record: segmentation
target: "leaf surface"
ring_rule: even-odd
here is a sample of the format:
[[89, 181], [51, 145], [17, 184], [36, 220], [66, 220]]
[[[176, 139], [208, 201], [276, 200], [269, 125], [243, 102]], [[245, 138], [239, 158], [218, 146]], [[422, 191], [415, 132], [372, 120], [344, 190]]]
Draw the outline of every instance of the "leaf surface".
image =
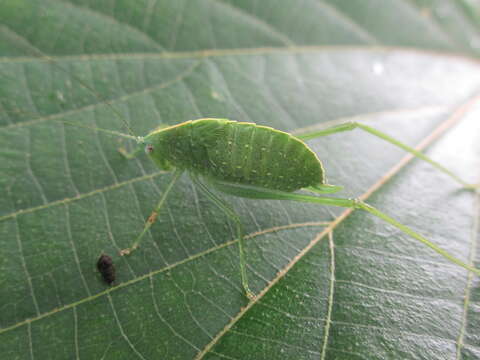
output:
[[[67, 125], [65, 121], [127, 133], [126, 121], [135, 135], [143, 135], [155, 127], [202, 117], [219, 117], [254, 122], [297, 134], [345, 121], [360, 121], [381, 130], [412, 146], [428, 146], [425, 152], [471, 183], [480, 181], [480, 126], [479, 7], [472, 1], [299, 0], [294, 2], [267, 0], [123, 1], [111, 2], [40, 0], [36, 1], [4, 0], [0, 5], [0, 341], [1, 358], [10, 359], [462, 359], [480, 359], [479, 279], [367, 213], [282, 201], [256, 201], [224, 196], [240, 215], [248, 235], [247, 252], [250, 285], [260, 296], [250, 304], [242, 293], [234, 225], [194, 187], [187, 175], [181, 178], [140, 249], [129, 257], [118, 257], [118, 250], [130, 246], [172, 175], [158, 170], [144, 155], [127, 162], [116, 149], [133, 144], [107, 134]], [[468, 263], [478, 264], [480, 201], [478, 194], [463, 190], [456, 182], [420, 161], [404, 162], [405, 152], [357, 130], [308, 141], [326, 167], [329, 183], [346, 187], [341, 197], [361, 197]], [[101, 253], [111, 254], [116, 264], [116, 286], [106, 287], [94, 266]]]

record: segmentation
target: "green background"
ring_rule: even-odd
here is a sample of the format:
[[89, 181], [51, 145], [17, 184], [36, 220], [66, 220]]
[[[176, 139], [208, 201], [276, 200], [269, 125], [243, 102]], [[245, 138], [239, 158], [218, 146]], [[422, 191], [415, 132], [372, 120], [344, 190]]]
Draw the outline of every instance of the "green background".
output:
[[[253, 122], [296, 133], [335, 122], [358, 120], [382, 130], [411, 145], [436, 139], [426, 152], [472, 183], [480, 180], [480, 63], [480, 7], [474, 0], [293, 0], [200, 0], [116, 1], [2, 0], [0, 10], [0, 355], [5, 359], [480, 359], [479, 280], [400, 232], [365, 213], [356, 212], [346, 217], [346, 210], [284, 201], [256, 201], [224, 196], [239, 213], [249, 236], [247, 243], [248, 268], [252, 289], [261, 295], [250, 305], [241, 290], [234, 228], [227, 218], [196, 189], [186, 175], [174, 189], [160, 217], [138, 251], [126, 259], [115, 255], [137, 235], [172, 174], [159, 172], [145, 156], [127, 162], [116, 149], [132, 145], [122, 139], [67, 125], [62, 120], [126, 132], [112, 107], [128, 121], [139, 136], [161, 124], [172, 124], [201, 117], [220, 117]], [[453, 180], [417, 160], [402, 166], [403, 152], [359, 130], [308, 141], [325, 166], [330, 183], [346, 187], [341, 196], [368, 196], [368, 202], [415, 229], [456, 256], [479, 267], [480, 201], [478, 194], [462, 190]], [[116, 287], [106, 287], [95, 270], [95, 263], [102, 251], [114, 256], [117, 272]]]

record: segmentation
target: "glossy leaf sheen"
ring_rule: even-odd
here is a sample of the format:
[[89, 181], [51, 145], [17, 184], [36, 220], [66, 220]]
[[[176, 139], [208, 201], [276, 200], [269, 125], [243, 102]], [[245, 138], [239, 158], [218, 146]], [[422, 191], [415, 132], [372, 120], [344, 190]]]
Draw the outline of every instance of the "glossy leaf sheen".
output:
[[[105, 134], [65, 125], [56, 119], [127, 132], [106, 101], [128, 120], [137, 136], [158, 126], [203, 117], [220, 117], [253, 122], [291, 132], [353, 117], [415, 146], [434, 133], [436, 128], [458, 119], [426, 152], [471, 182], [480, 181], [480, 106], [476, 97], [480, 87], [478, 6], [471, 1], [300, 0], [295, 2], [272, 0], [94, 1], [8, 0], [0, 2], [0, 319], [0, 351], [3, 359], [353, 359], [480, 359], [479, 282], [463, 270], [370, 215], [356, 212], [338, 222], [328, 237], [322, 224], [342, 214], [345, 210], [298, 203], [227, 198], [239, 213], [249, 235], [247, 250], [251, 287], [261, 295], [251, 307], [242, 293], [233, 227], [222, 213], [194, 188], [187, 175], [181, 178], [143, 246], [130, 257], [118, 258], [117, 251], [130, 245], [172, 175], [160, 172], [145, 156], [126, 162], [116, 148], [133, 145]], [[341, 196], [360, 197], [381, 180], [379, 188], [367, 201], [423, 234], [456, 256], [479, 266], [479, 196], [462, 190], [449, 178], [416, 160], [389, 178], [384, 178], [405, 153], [358, 130], [308, 142], [324, 163], [330, 183], [346, 187]], [[94, 268], [100, 253], [111, 254], [116, 264], [116, 286], [108, 288]], [[40, 53], [53, 57], [57, 66], [40, 57]]]

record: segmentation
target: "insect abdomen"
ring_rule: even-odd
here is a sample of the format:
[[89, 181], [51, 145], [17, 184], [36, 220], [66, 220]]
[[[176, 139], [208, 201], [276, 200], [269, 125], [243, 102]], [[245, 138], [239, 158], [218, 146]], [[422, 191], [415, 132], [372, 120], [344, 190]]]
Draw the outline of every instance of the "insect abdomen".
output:
[[271, 128], [249, 123], [231, 121], [218, 119], [202, 119], [191, 122], [193, 143], [200, 143], [205, 141], [200, 131], [196, 131], [197, 127], [205, 126], [205, 121], [219, 121], [213, 136], [215, 141], [209, 139], [206, 149], [208, 156], [208, 162], [202, 161], [198, 158], [195, 168], [201, 167], [205, 176], [209, 175], [217, 179], [227, 181], [286, 191], [293, 191], [308, 186], [324, 183], [324, 174], [322, 166], [315, 153], [310, 150], [306, 144], [289, 134]]

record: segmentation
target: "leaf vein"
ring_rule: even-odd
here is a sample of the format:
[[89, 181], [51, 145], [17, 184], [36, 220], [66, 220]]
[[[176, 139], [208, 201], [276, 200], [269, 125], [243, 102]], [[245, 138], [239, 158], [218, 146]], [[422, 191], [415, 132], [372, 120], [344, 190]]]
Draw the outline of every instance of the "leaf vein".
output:
[[[108, 288], [105, 290], [91, 296], [63, 306], [41, 314], [39, 313], [36, 317], [27, 319], [12, 325], [4, 328], [0, 328], [0, 334], [7, 332], [24, 325], [44, 319], [57, 313], [63, 311], [76, 307], [82, 304], [90, 302], [105, 295], [109, 296], [110, 293], [144, 280], [148, 278], [171, 270], [179, 266], [190, 262], [214, 252], [227, 247], [237, 245], [238, 240], [234, 239], [202, 252], [193, 255], [189, 258], [183, 259], [175, 263], [170, 264], [160, 269], [152, 271], [149, 273], [142, 275], [113, 287]], [[249, 239], [266, 234], [279, 231], [308, 227], [323, 227], [327, 224], [324, 222], [308, 222], [306, 223], [297, 223], [265, 229], [254, 233], [248, 234], [244, 239]]]
[[138, 351], [134, 345], [130, 340], [128, 336], [125, 332], [119, 318], [117, 313], [112, 299], [109, 293], [108, 292], [107, 297], [110, 305], [115, 319], [121, 335], [133, 351], [140, 359], [145, 360], [146, 360], [144, 356]]
[[325, 321], [323, 344], [321, 351], [321, 360], [327, 359], [326, 358], [327, 351], [330, 334], [330, 328], [332, 321], [332, 316], [334, 299], [335, 281], [335, 246], [333, 240], [333, 231], [328, 233], [328, 239], [330, 255], [330, 282], [327, 306], [327, 315]]
[[[474, 276], [470, 271], [467, 275], [467, 284], [465, 290], [464, 299], [464, 303], [461, 321], [461, 325], [456, 343], [457, 350], [456, 355], [456, 359], [459, 360], [462, 358], [462, 353], [461, 351], [464, 346], [464, 340], [465, 334], [467, 330], [468, 320], [468, 312], [471, 299], [472, 292], [474, 284]], [[469, 264], [473, 264], [477, 253], [477, 244], [478, 238], [480, 231], [480, 193], [477, 193], [476, 198], [475, 196], [474, 223], [471, 232], [471, 242], [470, 249]]]
[[30, 291], [32, 300], [34, 304], [35, 309], [37, 316], [40, 316], [40, 311], [37, 299], [35, 293], [33, 285], [31, 276], [28, 270], [28, 268], [25, 259], [21, 237], [19, 225], [17, 219], [15, 219], [16, 235], [17, 243], [20, 255], [20, 260], [25, 274]]

